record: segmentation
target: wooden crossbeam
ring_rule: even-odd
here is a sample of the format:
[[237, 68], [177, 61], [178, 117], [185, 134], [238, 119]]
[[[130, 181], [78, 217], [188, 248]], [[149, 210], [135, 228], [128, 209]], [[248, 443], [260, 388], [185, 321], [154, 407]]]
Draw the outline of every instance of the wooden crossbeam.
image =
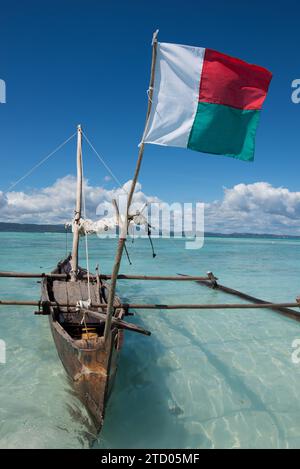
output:
[[[118, 277], [119, 280], [138, 280], [153, 281], [157, 280], [168, 281], [200, 281], [209, 280], [209, 276], [155, 276], [135, 275], [119, 274]], [[16, 272], [4, 272], [0, 272], [0, 277], [9, 278], [43, 278], [48, 277], [54, 279], [67, 279], [70, 277], [66, 274], [46, 273], [38, 273]], [[107, 274], [99, 274], [99, 279], [104, 280], [110, 280], [113, 275]], [[90, 279], [97, 280], [97, 275], [90, 275]], [[87, 275], [83, 275], [82, 278], [87, 280]]]
[[[235, 303], [213, 304], [150, 304], [128, 303], [123, 303], [113, 308], [117, 309], [161, 309], [165, 310], [184, 309], [197, 309], [201, 310], [216, 309], [255, 309], [262, 308], [273, 309], [276, 307], [300, 307], [299, 302], [287, 302], [283, 303], [265, 303], [259, 304], [247, 303], [243, 304]], [[13, 305], [36, 306], [40, 306], [40, 302], [32, 300], [0, 300], [0, 305], [6, 305], [8, 306]], [[71, 307], [76, 308], [77, 304], [73, 303], [65, 304], [58, 304], [55, 302], [48, 302], [49, 306], [56, 307]], [[96, 308], [105, 309], [107, 308], [107, 304], [93, 304], [92, 306]], [[294, 311], [294, 314], [300, 318], [300, 314]]]

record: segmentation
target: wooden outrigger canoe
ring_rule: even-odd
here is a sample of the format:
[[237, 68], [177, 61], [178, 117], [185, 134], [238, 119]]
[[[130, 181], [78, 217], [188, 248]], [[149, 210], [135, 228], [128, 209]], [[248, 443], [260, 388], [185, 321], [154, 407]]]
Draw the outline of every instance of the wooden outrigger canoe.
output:
[[[57, 302], [57, 307], [49, 306], [49, 323], [58, 354], [65, 369], [80, 399], [86, 407], [98, 432], [102, 427], [106, 405], [112, 388], [117, 369], [119, 351], [122, 345], [124, 332], [115, 326], [111, 328], [108, 342], [104, 340], [105, 321], [99, 321], [87, 313], [82, 313], [73, 307], [59, 306], [61, 305], [78, 303], [87, 301], [89, 296], [87, 279], [80, 278], [87, 272], [79, 267], [78, 279], [74, 282], [69, 279], [56, 279], [45, 277], [42, 281], [42, 303], [46, 309], [48, 302]], [[109, 287], [107, 283], [91, 280], [90, 285], [90, 295], [91, 299], [90, 312], [100, 310], [92, 305], [101, 303], [106, 304]], [[69, 273], [71, 268], [69, 258], [59, 264], [53, 273]], [[126, 313], [123, 308], [115, 308], [115, 315], [116, 319], [122, 319]], [[120, 305], [120, 299], [115, 297], [115, 306]]]
[[[83, 192], [82, 151], [82, 133], [81, 126], [78, 126], [77, 135], [77, 189], [75, 213], [73, 224], [73, 241], [72, 252], [68, 258], [58, 264], [52, 274], [67, 274], [66, 278], [43, 278], [41, 286], [41, 299], [44, 309], [48, 309], [51, 330], [58, 354], [78, 396], [86, 407], [98, 432], [101, 428], [103, 423], [105, 409], [116, 373], [118, 355], [122, 342], [123, 331], [113, 325], [113, 318], [122, 319], [126, 312], [121, 308], [114, 308], [120, 304], [118, 297], [114, 296], [112, 312], [108, 326], [108, 315], [101, 320], [93, 315], [99, 310], [92, 304], [106, 304], [109, 296], [109, 286], [96, 276], [92, 279], [89, 271], [82, 269], [78, 264], [78, 253]], [[58, 305], [53, 307], [53, 302]]]
[[[60, 359], [79, 397], [86, 407], [98, 431], [102, 428], [105, 410], [116, 374], [119, 352], [122, 345], [124, 332], [120, 329], [128, 329], [148, 335], [151, 333], [133, 324], [124, 323], [123, 317], [128, 314], [128, 309], [218, 309], [269, 308], [299, 322], [300, 314], [286, 307], [300, 307], [300, 297], [295, 302], [283, 303], [270, 303], [218, 284], [215, 277], [210, 273], [205, 277], [120, 275], [119, 271], [127, 237], [129, 224], [134, 220], [134, 215], [130, 213], [131, 205], [143, 158], [145, 144], [144, 136], [148, 127], [152, 104], [157, 47], [157, 30], [153, 36], [151, 73], [148, 94], [148, 104], [145, 127], [142, 140], [139, 146], [138, 158], [130, 189], [127, 196], [127, 209], [124, 220], [120, 220], [118, 207], [115, 202], [116, 220], [120, 233], [112, 273], [108, 275], [90, 275], [88, 264], [87, 230], [82, 230], [82, 220], [81, 216], [83, 192], [82, 155], [81, 147], [82, 141], [82, 128], [78, 125], [77, 134], [77, 188], [75, 214], [72, 225], [73, 231], [73, 239], [72, 254], [58, 265], [51, 274], [40, 274], [0, 272], [0, 277], [13, 277], [42, 278], [41, 287], [41, 302], [24, 300], [0, 300], [0, 305], [27, 305], [42, 306], [42, 312], [49, 315], [50, 327]], [[178, 304], [173, 305], [159, 304], [122, 304], [116, 294], [116, 286], [118, 278], [149, 280], [181, 280], [198, 281], [202, 284], [253, 302], [249, 304]], [[78, 264], [78, 251], [80, 234], [86, 236], [86, 248], [87, 270], [80, 268]], [[151, 228], [148, 224], [148, 236]], [[104, 283], [109, 277], [110, 283]], [[98, 154], [85, 136], [94, 151]]]
[[[125, 314], [125, 309], [115, 307], [121, 302], [116, 295], [116, 285], [119, 269], [127, 235], [129, 220], [129, 212], [139, 172], [144, 150], [144, 142], [140, 148], [136, 167], [127, 201], [128, 205], [125, 221], [122, 225], [110, 285], [104, 284], [100, 285], [99, 280], [95, 284], [90, 278], [90, 273], [86, 271], [88, 279], [82, 278], [82, 270], [78, 264], [78, 252], [82, 211], [83, 187], [82, 146], [82, 130], [79, 124], [77, 131], [77, 185], [75, 215], [73, 221], [73, 239], [72, 254], [57, 267], [55, 273], [67, 273], [71, 278], [54, 280], [45, 277], [42, 282], [42, 299], [45, 305], [49, 302], [56, 302], [58, 307], [48, 306], [50, 317], [50, 326], [59, 356], [80, 398], [86, 406], [98, 430], [102, 427], [106, 403], [116, 374], [118, 353], [121, 346], [123, 332], [114, 325], [114, 318], [121, 319]], [[153, 37], [152, 60], [146, 124], [150, 115], [153, 91], [158, 30]], [[93, 314], [93, 303], [107, 303], [106, 314], [103, 321], [95, 321]], [[64, 306], [64, 305], [79, 303], [78, 312]], [[117, 219], [119, 218], [118, 208], [116, 205]], [[87, 302], [88, 306], [84, 307], [83, 302]]]

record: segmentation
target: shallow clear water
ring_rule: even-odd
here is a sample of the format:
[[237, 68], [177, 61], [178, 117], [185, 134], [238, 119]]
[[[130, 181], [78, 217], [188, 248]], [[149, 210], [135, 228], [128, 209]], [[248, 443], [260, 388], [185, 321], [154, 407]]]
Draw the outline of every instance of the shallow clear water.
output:
[[[152, 448], [167, 447], [171, 448], [300, 447], [300, 365], [293, 364], [291, 358], [293, 340], [300, 337], [300, 325], [269, 310], [139, 311], [130, 320], [151, 330], [153, 336], [147, 337], [127, 332], [114, 390], [108, 406], [104, 427], [97, 441], [93, 441], [90, 423], [85, 409], [73, 394], [55, 350], [46, 317], [32, 315], [34, 307], [1, 307], [0, 338], [7, 343], [7, 364], [0, 364], [0, 448], [7, 448]], [[133, 263], [130, 267], [124, 258], [122, 273], [170, 274], [183, 273], [202, 275], [211, 269], [222, 283], [268, 300], [291, 301], [300, 293], [300, 242], [288, 240], [207, 238], [203, 249], [196, 251], [184, 249], [184, 240], [154, 240], [158, 257], [153, 260], [147, 240], [138, 240], [128, 245]], [[65, 235], [59, 234], [0, 233], [0, 270], [49, 271], [65, 254]], [[132, 302], [185, 303], [239, 302], [234, 297], [191, 283], [121, 281], [119, 285], [119, 294]], [[39, 288], [35, 280], [0, 279], [0, 298], [39, 298]], [[91, 237], [90, 242], [91, 267], [99, 261], [103, 273], [111, 271], [115, 242]]]

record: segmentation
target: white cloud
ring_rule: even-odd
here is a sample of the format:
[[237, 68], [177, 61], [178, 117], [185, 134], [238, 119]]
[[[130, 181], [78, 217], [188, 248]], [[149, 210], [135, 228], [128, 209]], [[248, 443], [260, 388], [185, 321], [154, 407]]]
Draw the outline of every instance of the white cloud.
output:
[[[238, 184], [231, 188], [225, 188], [223, 199], [210, 203], [205, 204], [205, 231], [232, 232], [244, 232], [290, 234], [300, 234], [300, 192], [292, 192], [286, 188], [273, 186], [266, 182], [259, 182], [252, 184]], [[26, 192], [19, 192], [15, 191], [4, 194], [0, 191], [0, 221], [9, 222], [32, 223], [64, 223], [73, 217], [75, 202], [76, 180], [74, 176], [69, 175], [57, 180], [52, 186]], [[126, 182], [123, 187], [109, 190], [102, 187], [91, 186], [87, 180], [85, 186], [87, 217], [97, 220], [96, 210], [101, 213], [110, 208], [112, 198], [117, 198], [130, 189], [131, 181]], [[140, 184], [138, 182], [134, 201], [140, 206], [152, 201], [161, 202], [157, 197], [149, 196], [143, 192]]]
[[[0, 221], [5, 222], [32, 223], [48, 224], [55, 223], [64, 223], [71, 220], [74, 214], [76, 187], [76, 177], [69, 175], [59, 179], [51, 186], [27, 192], [18, 192], [14, 191], [4, 194], [0, 191]], [[87, 217], [95, 219], [97, 207], [99, 213], [104, 213], [105, 210], [111, 207], [111, 200], [114, 198], [118, 199], [121, 194], [124, 195], [130, 189], [131, 180], [124, 184], [123, 188], [108, 190], [102, 187], [91, 186], [87, 180], [85, 180], [84, 188], [86, 204], [86, 213]], [[141, 204], [154, 200], [159, 201], [154, 197], [150, 197], [144, 194], [141, 190], [141, 185], [138, 183], [136, 187], [136, 193], [134, 197], [134, 202]]]
[[205, 215], [206, 230], [212, 231], [233, 232], [277, 233], [280, 234], [300, 234], [300, 192], [291, 192], [289, 189], [281, 187], [274, 187], [270, 184], [266, 182], [258, 182], [251, 184], [239, 184], [229, 189], [225, 188], [223, 200], [214, 202], [206, 205]]
[[6, 206], [7, 202], [7, 198], [4, 194], [4, 193], [0, 191], [0, 209], [1, 209]]

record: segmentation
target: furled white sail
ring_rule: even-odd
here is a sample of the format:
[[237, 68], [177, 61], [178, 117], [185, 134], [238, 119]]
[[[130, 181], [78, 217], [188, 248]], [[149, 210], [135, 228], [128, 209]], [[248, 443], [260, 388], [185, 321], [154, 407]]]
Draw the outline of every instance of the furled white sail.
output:
[[[84, 236], [86, 234], [91, 234], [95, 233], [99, 234], [107, 232], [111, 230], [116, 230], [117, 226], [115, 219], [111, 218], [104, 218], [100, 220], [96, 221], [92, 221], [94, 220], [80, 218], [79, 223], [79, 232], [80, 236]], [[72, 231], [74, 230], [74, 226], [72, 224]]]
[[[79, 235], [83, 236], [86, 234], [102, 234], [111, 231], [116, 231], [118, 228], [118, 223], [114, 217], [110, 218], [102, 218], [101, 220], [95, 221], [88, 219], [80, 218], [79, 223]], [[136, 214], [130, 217], [129, 225], [128, 229], [130, 233], [130, 228], [134, 228], [134, 225], [147, 228], [148, 224], [146, 217], [138, 211]], [[72, 230], [74, 233], [74, 222], [72, 225]]]

